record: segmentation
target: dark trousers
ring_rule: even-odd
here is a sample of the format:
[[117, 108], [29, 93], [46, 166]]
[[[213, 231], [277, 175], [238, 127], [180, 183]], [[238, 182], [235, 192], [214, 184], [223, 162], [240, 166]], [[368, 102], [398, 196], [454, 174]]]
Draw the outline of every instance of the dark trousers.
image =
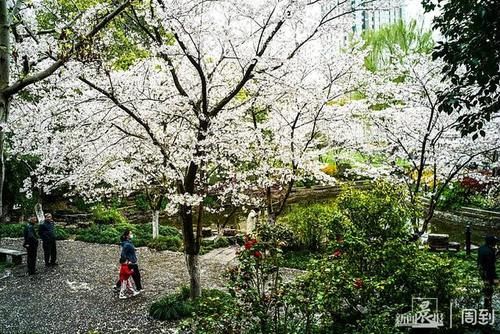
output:
[[27, 260], [28, 274], [34, 274], [36, 271], [36, 267], [37, 251], [38, 245], [37, 243], [35, 244], [30, 244], [27, 248]]
[[134, 270], [134, 273], [132, 274], [132, 278], [136, 286], [137, 291], [138, 290], [142, 290], [141, 277], [139, 269], [137, 264], [129, 264], [129, 268]]
[[[128, 267], [133, 270], [134, 270], [134, 273], [132, 274], [132, 278], [135, 284], [137, 291], [142, 290], [141, 277], [139, 269], [137, 264], [129, 264]], [[116, 283], [116, 287], [118, 288], [121, 286], [121, 282], [119, 279]]]
[[47, 241], [43, 241], [43, 248], [44, 254], [45, 264], [48, 265], [56, 263], [57, 252], [56, 249], [56, 240], [45, 240]]
[[491, 312], [492, 308], [492, 301], [494, 290], [494, 283], [490, 281], [484, 281], [483, 294], [484, 292], [484, 308], [490, 310]]

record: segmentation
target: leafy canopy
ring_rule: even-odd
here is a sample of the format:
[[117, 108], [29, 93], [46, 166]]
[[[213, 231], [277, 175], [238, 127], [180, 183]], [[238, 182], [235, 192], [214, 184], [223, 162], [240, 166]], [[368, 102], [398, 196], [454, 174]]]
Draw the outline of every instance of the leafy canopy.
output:
[[433, 20], [433, 27], [441, 32], [443, 39], [438, 44], [432, 57], [442, 59], [445, 63], [442, 72], [445, 78], [451, 81], [450, 88], [440, 92], [440, 110], [448, 113], [457, 112], [463, 112], [459, 119], [459, 123], [457, 127], [463, 135], [474, 133], [473, 138], [477, 138], [478, 134], [485, 137], [486, 132], [482, 130], [484, 122], [489, 121], [494, 113], [498, 113], [500, 109], [500, 2], [495, 0], [480, 0], [476, 1], [464, 0], [445, 1], [441, 0], [424, 0], [423, 5], [427, 12], [439, 9], [440, 15]]

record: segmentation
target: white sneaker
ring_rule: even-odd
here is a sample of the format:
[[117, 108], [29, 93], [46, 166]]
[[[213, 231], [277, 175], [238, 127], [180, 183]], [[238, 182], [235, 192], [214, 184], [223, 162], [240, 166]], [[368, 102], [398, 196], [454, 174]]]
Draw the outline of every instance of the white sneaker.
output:
[[133, 296], [136, 296], [140, 294], [142, 292], [140, 291], [134, 291], [133, 294]]
[[120, 294], [119, 297], [119, 299], [126, 299], [129, 298], [125, 295]]

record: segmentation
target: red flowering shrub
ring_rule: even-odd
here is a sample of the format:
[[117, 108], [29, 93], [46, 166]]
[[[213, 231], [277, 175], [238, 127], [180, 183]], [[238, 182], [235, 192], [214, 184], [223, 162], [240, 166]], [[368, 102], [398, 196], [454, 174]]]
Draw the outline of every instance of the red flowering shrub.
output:
[[246, 241], [244, 245], [244, 248], [247, 250], [251, 249], [257, 242], [257, 240], [256, 239], [252, 239], [247, 241]]
[[253, 253], [254, 257], [259, 258], [263, 257], [262, 256], [262, 253], [260, 251], [256, 251]]
[[364, 283], [362, 279], [360, 278], [356, 278], [354, 282], [354, 287], [358, 289], [362, 288], [364, 285]]
[[485, 185], [483, 184], [478, 180], [474, 178], [470, 177], [465, 177], [460, 181], [460, 185], [467, 190], [471, 192], [477, 193], [483, 191], [485, 187]]

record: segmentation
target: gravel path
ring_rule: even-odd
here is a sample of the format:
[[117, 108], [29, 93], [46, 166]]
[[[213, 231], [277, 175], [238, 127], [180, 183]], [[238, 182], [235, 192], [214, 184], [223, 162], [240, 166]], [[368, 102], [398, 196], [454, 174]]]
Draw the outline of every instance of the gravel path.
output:
[[[139, 266], [145, 291], [139, 296], [124, 300], [118, 299], [118, 295], [111, 290], [118, 275], [119, 246], [93, 244], [76, 241], [58, 241], [58, 261], [60, 265], [54, 268], [45, 268], [43, 260], [43, 252], [40, 244], [38, 251], [37, 269], [40, 274], [33, 276], [25, 276], [26, 264], [9, 269], [10, 275], [0, 279], [0, 333], [88, 333], [93, 331], [99, 333], [172, 333], [173, 324], [156, 321], [148, 316], [149, 307], [153, 301], [186, 283], [188, 278], [183, 254], [169, 251], [159, 252], [145, 248], [138, 248]], [[201, 259], [203, 287], [224, 287], [222, 275], [227, 263], [206, 256]], [[0, 247], [22, 249], [22, 239], [0, 239]]]

